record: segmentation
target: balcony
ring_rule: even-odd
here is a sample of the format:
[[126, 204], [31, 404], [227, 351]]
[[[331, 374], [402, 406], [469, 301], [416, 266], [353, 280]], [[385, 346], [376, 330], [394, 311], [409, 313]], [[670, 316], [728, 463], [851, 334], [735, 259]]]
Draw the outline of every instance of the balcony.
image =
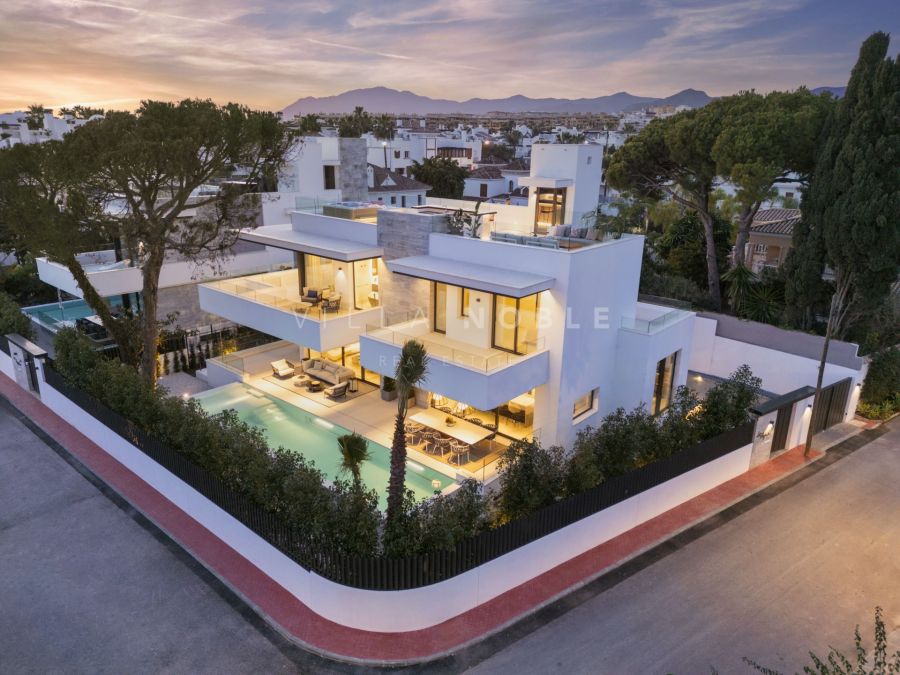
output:
[[342, 295], [339, 303], [322, 303], [314, 304], [304, 301], [299, 292], [298, 269], [283, 271], [206, 283], [198, 286], [200, 305], [203, 310], [285, 340], [319, 351], [334, 349], [357, 341], [365, 326], [381, 322], [381, 308], [374, 305], [361, 310], [353, 307], [353, 298]]
[[[107, 297], [138, 292], [142, 290], [142, 277], [141, 268], [130, 266], [128, 261], [116, 262], [113, 251], [98, 251], [88, 254], [83, 254], [79, 256], [83, 268], [91, 283], [101, 297]], [[76, 297], [83, 297], [83, 293], [68, 268], [46, 258], [38, 258], [36, 262], [38, 275], [41, 280]]]
[[490, 348], [481, 348], [456, 340], [448, 339], [444, 334], [433, 332], [428, 318], [419, 318], [386, 327], [370, 325], [360, 339], [362, 366], [369, 370], [390, 375], [394, 370], [404, 343], [414, 339], [424, 344], [431, 361], [426, 378], [421, 388], [482, 410], [491, 410], [532, 389], [545, 383], [549, 377], [549, 353], [540, 339], [533, 347], [533, 351], [525, 356]]

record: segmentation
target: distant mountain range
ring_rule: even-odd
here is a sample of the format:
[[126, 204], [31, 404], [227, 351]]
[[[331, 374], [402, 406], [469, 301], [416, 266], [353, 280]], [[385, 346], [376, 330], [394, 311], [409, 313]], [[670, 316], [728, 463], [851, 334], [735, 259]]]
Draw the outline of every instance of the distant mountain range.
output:
[[444, 113], [483, 114], [494, 112], [520, 113], [526, 112], [573, 113], [618, 113], [653, 105], [687, 105], [691, 107], [701, 107], [713, 99], [704, 92], [691, 89], [687, 89], [665, 98], [638, 96], [625, 92], [594, 98], [569, 99], [557, 98], [531, 98], [520, 95], [499, 99], [474, 98], [463, 101], [430, 98], [407, 91], [400, 91], [384, 87], [374, 87], [348, 91], [335, 96], [301, 98], [284, 109], [284, 117], [290, 118], [298, 114], [318, 113], [329, 114], [351, 113], [356, 106], [361, 106], [373, 113], [412, 114]]
[[844, 95], [846, 90], [846, 86], [834, 87], [823, 86], [811, 89], [811, 92], [815, 94], [821, 94], [827, 92], [831, 93], [834, 97], [838, 98], [842, 98]]
[[[299, 114], [317, 113], [328, 114], [342, 114], [352, 112], [355, 107], [360, 106], [372, 113], [411, 114], [484, 114], [492, 112], [520, 113], [531, 112], [562, 113], [606, 113], [615, 114], [657, 105], [686, 105], [693, 108], [701, 107], [714, 99], [703, 91], [686, 89], [665, 98], [638, 96], [625, 92], [594, 98], [569, 99], [561, 98], [532, 98], [520, 95], [499, 99], [474, 98], [463, 101], [437, 99], [384, 87], [374, 87], [351, 90], [335, 96], [301, 98], [284, 109], [284, 116], [289, 119]], [[810, 90], [818, 95], [827, 91], [838, 97], [843, 96], [846, 87], [818, 87]]]

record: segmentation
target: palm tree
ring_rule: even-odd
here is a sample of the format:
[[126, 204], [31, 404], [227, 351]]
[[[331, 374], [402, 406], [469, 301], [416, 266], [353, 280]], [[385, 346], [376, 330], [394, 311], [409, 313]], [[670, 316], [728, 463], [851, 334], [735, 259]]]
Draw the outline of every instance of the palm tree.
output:
[[740, 314], [744, 307], [751, 292], [758, 280], [757, 275], [744, 265], [736, 265], [720, 277], [727, 283], [727, 294], [732, 311], [736, 314]]
[[36, 104], [34, 105], [29, 105], [26, 114], [26, 125], [29, 130], [36, 130], [43, 129], [44, 125], [44, 113], [47, 111], [42, 104]]
[[386, 526], [390, 528], [391, 524], [395, 523], [401, 512], [404, 497], [406, 460], [407, 452], [405, 436], [405, 420], [408, 408], [408, 398], [414, 387], [422, 381], [427, 373], [429, 359], [424, 345], [414, 340], [404, 343], [394, 376], [398, 406], [391, 450], [391, 460], [386, 519]]
[[368, 443], [364, 437], [356, 432], [339, 436], [337, 440], [342, 457], [340, 468], [342, 472], [350, 473], [353, 479], [354, 488], [361, 486], [361, 478], [360, 474], [362, 462], [367, 461], [370, 457], [370, 453], [368, 447]]

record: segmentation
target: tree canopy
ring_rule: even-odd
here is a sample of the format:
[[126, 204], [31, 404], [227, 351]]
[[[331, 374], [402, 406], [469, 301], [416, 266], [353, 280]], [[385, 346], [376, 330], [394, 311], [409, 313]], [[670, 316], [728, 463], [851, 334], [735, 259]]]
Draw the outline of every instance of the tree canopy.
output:
[[[158, 326], [156, 314], [160, 271], [168, 251], [187, 259], [214, 263], [231, 249], [240, 228], [256, 225], [259, 195], [248, 193], [247, 186], [256, 185], [264, 174], [281, 166], [296, 136], [273, 113], [253, 111], [237, 104], [218, 106], [210, 101], [186, 100], [179, 103], [145, 101], [136, 112], [110, 112], [105, 118], [85, 124], [56, 141], [0, 152], [0, 222], [33, 251], [47, 255], [68, 267], [90, 305], [119, 344], [123, 361], [139, 367], [150, 384], [155, 382]], [[143, 312], [136, 319], [115, 316], [91, 284], [75, 254], [110, 241], [120, 241], [131, 259], [142, 268]], [[221, 183], [239, 165], [246, 179], [246, 184]], [[218, 190], [200, 194], [200, 186], [219, 181]]]
[[425, 158], [422, 163], [414, 161], [409, 170], [411, 175], [417, 180], [433, 187], [426, 194], [430, 196], [457, 199], [462, 197], [468, 172], [455, 161], [448, 158]]
[[844, 335], [852, 323], [863, 318], [887, 296], [900, 268], [900, 93], [900, 58], [888, 58], [889, 35], [880, 32], [872, 35], [863, 44], [844, 97], [837, 104], [826, 122], [816, 158], [815, 171], [806, 196], [801, 205], [803, 224], [794, 230], [793, 250], [788, 261], [787, 301], [792, 305], [792, 316], [806, 326], [812, 319], [806, 308], [821, 291], [822, 274], [827, 264], [834, 272], [834, 292], [828, 330], [838, 336]]

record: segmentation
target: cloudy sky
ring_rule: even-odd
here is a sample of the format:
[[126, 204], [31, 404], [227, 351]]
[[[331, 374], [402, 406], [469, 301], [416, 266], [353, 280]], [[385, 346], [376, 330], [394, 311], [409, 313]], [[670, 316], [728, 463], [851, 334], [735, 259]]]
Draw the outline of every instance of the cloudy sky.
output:
[[302, 96], [335, 94], [354, 88], [381, 85], [442, 98], [527, 96], [592, 97], [626, 90], [634, 94], [664, 96], [691, 86], [717, 96], [748, 88], [762, 90], [845, 84], [861, 40], [877, 29], [900, 35], [900, 11], [896, 0], [521, 0], [382, 0], [367, 2], [328, 0], [3, 0], [0, 11], [0, 112], [38, 102], [50, 107], [81, 103], [114, 108], [133, 108], [142, 98], [208, 97], [221, 102], [232, 100], [278, 110]]

